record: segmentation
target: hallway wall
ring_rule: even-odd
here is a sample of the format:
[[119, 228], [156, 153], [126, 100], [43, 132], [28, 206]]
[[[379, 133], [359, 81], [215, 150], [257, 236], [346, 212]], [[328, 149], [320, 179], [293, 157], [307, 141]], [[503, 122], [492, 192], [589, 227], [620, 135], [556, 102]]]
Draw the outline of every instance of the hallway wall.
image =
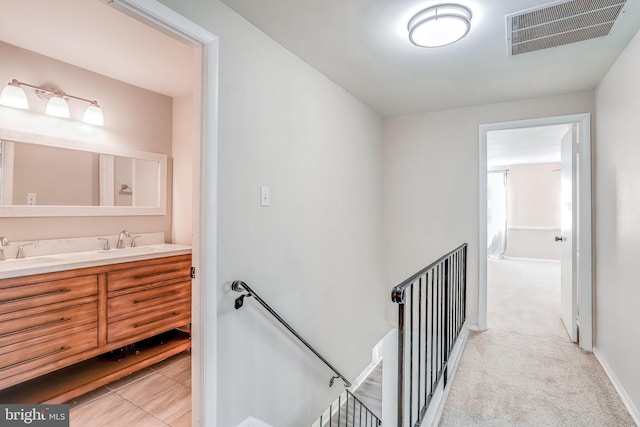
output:
[[[463, 242], [469, 242], [467, 316], [469, 324], [478, 324], [478, 269], [479, 125], [507, 121], [594, 112], [594, 94], [592, 90], [564, 95], [486, 105], [388, 119], [384, 123], [383, 131], [384, 151], [384, 199], [389, 284], [396, 284]], [[391, 319], [395, 312], [389, 301], [387, 318]]]
[[[332, 372], [295, 340], [249, 297], [240, 311], [233, 308], [237, 293], [228, 291], [231, 280], [245, 280], [338, 369], [352, 381], [370, 361], [372, 348], [390, 328], [382, 315], [388, 294], [383, 286], [384, 268], [383, 248], [381, 119], [374, 112], [218, 1], [161, 0], [165, 4], [219, 36], [220, 50], [219, 62], [218, 285], [217, 423], [207, 425], [234, 426], [251, 415], [275, 426], [309, 425], [343, 388], [339, 381], [331, 388], [327, 385]], [[271, 207], [260, 207], [259, 186], [270, 186]], [[205, 371], [215, 365], [212, 359], [205, 361]]]
[[630, 43], [600, 84], [596, 93], [597, 115], [596, 120], [595, 171], [595, 259], [596, 285], [595, 346], [598, 354], [607, 364], [622, 386], [633, 404], [636, 420], [640, 422], [640, 370], [637, 365], [640, 358], [640, 335], [637, 318], [637, 305], [640, 300], [640, 287], [638, 283], [640, 268], [637, 257], [640, 252], [640, 222], [638, 218], [640, 203], [640, 148], [638, 142], [640, 131], [640, 80], [640, 32]]

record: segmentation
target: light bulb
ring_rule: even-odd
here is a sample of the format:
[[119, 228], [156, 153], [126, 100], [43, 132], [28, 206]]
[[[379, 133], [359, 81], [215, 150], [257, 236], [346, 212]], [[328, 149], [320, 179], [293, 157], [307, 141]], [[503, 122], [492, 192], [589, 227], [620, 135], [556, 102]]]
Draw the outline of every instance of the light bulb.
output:
[[52, 116], [66, 118], [70, 117], [69, 107], [67, 101], [61, 97], [57, 96], [52, 96], [48, 102], [46, 108], [46, 114]]
[[103, 113], [100, 107], [96, 104], [91, 104], [86, 110], [83, 117], [83, 121], [86, 123], [98, 126], [103, 126], [104, 122]]
[[8, 84], [2, 91], [0, 95], [0, 104], [6, 106], [16, 108], [24, 109], [28, 109], [28, 102], [27, 97], [25, 92], [19, 85]]

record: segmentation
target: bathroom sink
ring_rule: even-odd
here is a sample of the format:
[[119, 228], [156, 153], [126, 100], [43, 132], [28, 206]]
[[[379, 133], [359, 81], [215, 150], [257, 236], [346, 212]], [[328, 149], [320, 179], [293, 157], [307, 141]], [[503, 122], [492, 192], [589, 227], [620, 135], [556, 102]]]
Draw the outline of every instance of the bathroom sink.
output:
[[18, 267], [27, 266], [33, 266], [43, 264], [48, 264], [58, 262], [62, 262], [66, 260], [62, 258], [52, 257], [33, 257], [35, 258], [30, 258], [10, 259], [0, 262], [0, 270], [4, 266], [10, 269]]
[[136, 255], [153, 253], [161, 251], [161, 249], [153, 247], [146, 247], [142, 246], [139, 247], [105, 250], [98, 251], [98, 253], [107, 256], [115, 256], [113, 257]]

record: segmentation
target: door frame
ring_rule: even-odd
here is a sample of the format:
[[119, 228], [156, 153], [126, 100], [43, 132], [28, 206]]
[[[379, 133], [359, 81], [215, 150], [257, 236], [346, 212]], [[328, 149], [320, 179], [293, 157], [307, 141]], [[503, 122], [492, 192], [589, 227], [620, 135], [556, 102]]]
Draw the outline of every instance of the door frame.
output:
[[578, 186], [578, 207], [577, 224], [574, 224], [578, 241], [577, 254], [577, 265], [579, 302], [579, 346], [586, 351], [593, 351], [593, 308], [592, 297], [593, 291], [592, 268], [592, 209], [591, 200], [592, 196], [591, 187], [591, 113], [577, 114], [487, 124], [479, 125], [479, 249], [478, 330], [487, 330], [487, 133], [492, 131], [565, 124], [577, 124], [579, 166], [576, 181], [572, 184]]
[[217, 183], [218, 129], [218, 73], [219, 39], [216, 35], [198, 25], [156, 0], [107, 0], [110, 5], [149, 26], [168, 33], [201, 49], [200, 63], [201, 67], [200, 81], [196, 81], [196, 90], [194, 94], [197, 98], [195, 114], [199, 133], [193, 147], [193, 214], [192, 261], [196, 274], [192, 282], [192, 425], [216, 425], [217, 416], [217, 293]]

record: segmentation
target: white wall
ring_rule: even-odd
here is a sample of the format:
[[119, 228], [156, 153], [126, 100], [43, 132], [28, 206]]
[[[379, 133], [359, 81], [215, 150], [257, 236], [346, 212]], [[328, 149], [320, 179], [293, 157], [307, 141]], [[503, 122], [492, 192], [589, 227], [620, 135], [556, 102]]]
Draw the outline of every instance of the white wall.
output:
[[[590, 112], [594, 111], [594, 95], [592, 90], [571, 94], [443, 111], [388, 119], [384, 124], [384, 195], [388, 269], [388, 283], [397, 283], [463, 242], [469, 242], [468, 267], [467, 317], [470, 324], [478, 324], [478, 267], [479, 125], [507, 121]], [[389, 317], [395, 312], [389, 303]]]
[[507, 185], [507, 248], [505, 256], [509, 257], [554, 260], [560, 260], [561, 246], [553, 237], [560, 235], [560, 163], [545, 163], [543, 164], [521, 164], [508, 166]]
[[598, 350], [622, 385], [635, 407], [635, 416], [640, 417], [640, 371], [638, 363], [640, 359], [640, 331], [637, 318], [637, 306], [640, 299], [640, 288], [638, 281], [640, 266], [638, 259], [640, 252], [640, 222], [638, 214], [640, 207], [640, 147], [638, 143], [640, 132], [640, 80], [640, 35], [636, 35], [599, 85], [596, 95], [595, 196], [595, 228], [596, 256], [595, 271], [596, 291], [595, 342]]
[[[382, 154], [380, 117], [218, 1], [196, 1], [162, 0], [167, 5], [220, 37], [219, 109], [218, 274], [218, 426], [234, 426], [251, 415], [277, 427], [309, 425], [342, 388], [337, 384], [329, 388], [330, 371], [295, 341], [249, 298], [239, 312], [232, 308], [236, 295], [223, 287], [236, 279], [244, 280], [351, 380], [356, 376], [369, 362], [372, 348], [389, 329], [383, 315], [388, 293], [384, 278], [382, 199]], [[265, 185], [271, 189], [271, 207], [260, 208], [259, 187]]]

